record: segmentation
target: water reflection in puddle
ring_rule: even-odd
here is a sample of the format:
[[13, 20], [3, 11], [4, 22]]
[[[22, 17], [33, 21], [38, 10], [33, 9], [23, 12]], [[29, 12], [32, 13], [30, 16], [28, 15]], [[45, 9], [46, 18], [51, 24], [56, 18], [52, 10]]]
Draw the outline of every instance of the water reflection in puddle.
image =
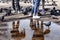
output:
[[26, 20], [20, 20], [20, 24], [19, 29], [20, 33], [24, 28], [25, 30], [25, 35], [26, 35], [24, 39], [21, 40], [32, 40], [33, 34], [34, 32], [35, 31], [30, 28], [30, 20], [28, 19], [24, 19]]
[[60, 30], [59, 32], [60, 28], [60, 25], [57, 24], [52, 22], [52, 25], [50, 27], [51, 32], [50, 33], [45, 35], [45, 40], [60, 40]]
[[[34, 32], [36, 31], [34, 30], [32, 30], [30, 26], [30, 19], [23, 19], [19, 21], [20, 25], [19, 23], [19, 30], [18, 28], [19, 32], [22, 32], [25, 28], [25, 36], [26, 34], [25, 38], [21, 39], [18, 40], [32, 40]], [[59, 32], [60, 28], [60, 25], [57, 24], [52, 22], [52, 25], [50, 27], [50, 33], [48, 34], [42, 35], [45, 37], [41, 37], [45, 40], [60, 40], [60, 30]], [[7, 22], [9, 29], [11, 29], [12, 31], [13, 27], [12, 26], [13, 22]], [[44, 30], [47, 28], [44, 24]], [[39, 40], [43, 40], [41, 39], [39, 38]], [[37, 37], [36, 40], [38, 40]]]

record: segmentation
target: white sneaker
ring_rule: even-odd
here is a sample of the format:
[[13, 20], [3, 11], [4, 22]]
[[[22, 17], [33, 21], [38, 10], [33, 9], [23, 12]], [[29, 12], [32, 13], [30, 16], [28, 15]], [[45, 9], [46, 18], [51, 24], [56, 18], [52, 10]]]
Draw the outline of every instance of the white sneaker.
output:
[[18, 11], [18, 14], [20, 14], [20, 11]]
[[13, 13], [15, 13], [14, 9], [12, 12]]
[[38, 15], [32, 17], [35, 19], [41, 18], [39, 17], [41, 16], [36, 16]]

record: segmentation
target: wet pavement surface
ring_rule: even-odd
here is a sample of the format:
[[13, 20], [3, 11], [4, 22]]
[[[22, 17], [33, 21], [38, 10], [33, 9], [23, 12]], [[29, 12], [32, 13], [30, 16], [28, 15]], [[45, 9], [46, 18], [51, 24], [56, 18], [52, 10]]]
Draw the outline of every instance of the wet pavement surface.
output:
[[[2, 29], [7, 29], [6, 31], [3, 32], [2, 30], [2, 34], [0, 35], [0, 40], [60, 40], [60, 31], [59, 30], [60, 30], [60, 25], [57, 24], [57, 23], [51, 22], [51, 24], [49, 28], [50, 31], [48, 34], [43, 34], [43, 32], [42, 31], [45, 31], [46, 29], [48, 29], [48, 27], [47, 26], [43, 25], [43, 29], [40, 28], [41, 25], [39, 20], [39, 28], [37, 27], [38, 25], [37, 25], [36, 28], [38, 28], [38, 29], [33, 30], [34, 29], [33, 27], [35, 27], [35, 26], [32, 26], [30, 24], [32, 24], [30, 19], [23, 19], [18, 21], [18, 23], [17, 23], [17, 21], [15, 21], [15, 25], [19, 23], [19, 26], [17, 25], [18, 28], [18, 30], [20, 34], [22, 32], [26, 35], [24, 37], [12, 37], [12, 33], [11, 32], [13, 30], [13, 21], [10, 22], [7, 22], [7, 26], [5, 26], [2, 28], [2, 26], [0, 26]], [[34, 21], [34, 23], [36, 22]], [[14, 26], [15, 28], [16, 26]], [[37, 36], [35, 36], [36, 34]], [[6, 27], [4, 28], [4, 27]], [[41, 31], [41, 30], [43, 30]], [[39, 36], [39, 35], [41, 35]], [[25, 33], [24, 32], [25, 32]], [[37, 34], [38, 34], [38, 35]]]

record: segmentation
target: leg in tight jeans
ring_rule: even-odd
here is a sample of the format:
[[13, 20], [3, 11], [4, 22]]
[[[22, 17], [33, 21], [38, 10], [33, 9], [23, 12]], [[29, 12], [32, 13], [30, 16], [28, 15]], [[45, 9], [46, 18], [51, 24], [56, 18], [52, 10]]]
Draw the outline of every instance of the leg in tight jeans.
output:
[[34, 12], [34, 7], [35, 3], [34, 0], [32, 0], [32, 16]]
[[34, 3], [34, 0], [32, 0], [32, 5], [33, 3], [32, 10], [32, 14], [36, 15], [36, 13], [37, 13], [39, 8], [40, 0], [36, 0]]

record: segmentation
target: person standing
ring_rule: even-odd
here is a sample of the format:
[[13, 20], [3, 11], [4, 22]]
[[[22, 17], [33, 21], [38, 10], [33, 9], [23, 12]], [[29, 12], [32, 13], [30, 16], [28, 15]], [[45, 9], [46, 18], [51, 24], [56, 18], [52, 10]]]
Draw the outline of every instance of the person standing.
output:
[[12, 6], [15, 11], [20, 11], [20, 7], [19, 0], [12, 0]]
[[17, 10], [20, 11], [20, 6], [19, 1], [21, 0], [16, 0], [16, 2]]
[[42, 0], [34, 0], [36, 1], [32, 0], [32, 14], [35, 16], [37, 13], [39, 9], [40, 1]]
[[12, 4], [13, 10], [17, 10], [15, 8], [15, 2], [16, 1], [12, 0]]
[[[33, 16], [34, 16], [38, 15], [39, 7], [41, 0], [32, 0], [32, 12]], [[42, 0], [42, 12], [44, 12], [44, 6], [45, 0]]]

